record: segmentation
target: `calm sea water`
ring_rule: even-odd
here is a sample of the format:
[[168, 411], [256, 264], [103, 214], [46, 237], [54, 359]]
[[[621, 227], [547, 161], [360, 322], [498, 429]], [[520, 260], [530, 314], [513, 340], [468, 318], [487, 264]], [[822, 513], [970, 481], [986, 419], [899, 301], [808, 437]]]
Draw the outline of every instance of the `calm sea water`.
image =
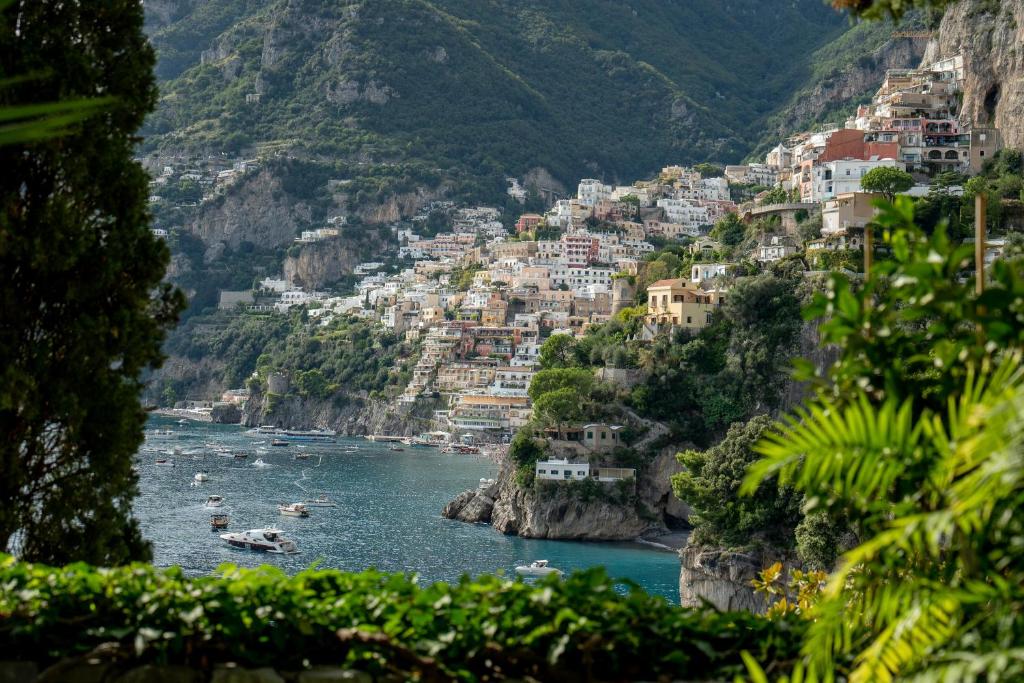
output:
[[[173, 429], [173, 436], [149, 437], [140, 455], [140, 494], [134, 506], [146, 537], [153, 542], [155, 563], [160, 566], [181, 565], [189, 574], [204, 574], [226, 561], [247, 567], [269, 562], [293, 573], [317, 561], [320, 566], [354, 571], [370, 568], [418, 573], [424, 581], [456, 581], [461, 575], [503, 572], [512, 577], [514, 566], [543, 558], [564, 571], [603, 565], [611, 576], [632, 579], [648, 591], [678, 604], [678, 559], [676, 554], [629, 543], [587, 543], [523, 539], [498, 534], [488, 525], [474, 525], [443, 519], [439, 511], [458, 492], [476, 486], [481, 478], [496, 476], [496, 465], [483, 457], [441, 454], [434, 449], [408, 447], [402, 452], [390, 452], [387, 446], [360, 439], [339, 439], [337, 444], [295, 444], [282, 448], [270, 447], [269, 438], [248, 436], [241, 427], [193, 422], [184, 427], [167, 418], [151, 417], [149, 428]], [[274, 525], [296, 541], [301, 553], [285, 557], [229, 548], [210, 528], [206, 497], [212, 494], [225, 496], [231, 531]], [[306, 500], [323, 493], [338, 503], [338, 508], [313, 508], [306, 520], [279, 516], [276, 504]], [[215, 454], [215, 446], [249, 455], [244, 461]], [[189, 484], [198, 470], [207, 470], [210, 481], [194, 487]], [[157, 457], [170, 457], [177, 464], [174, 468], [154, 465]], [[260, 468], [252, 465], [260, 457], [270, 466]], [[295, 453], [310, 454], [309, 460], [295, 460]], [[180, 448], [181, 455], [164, 455]]]

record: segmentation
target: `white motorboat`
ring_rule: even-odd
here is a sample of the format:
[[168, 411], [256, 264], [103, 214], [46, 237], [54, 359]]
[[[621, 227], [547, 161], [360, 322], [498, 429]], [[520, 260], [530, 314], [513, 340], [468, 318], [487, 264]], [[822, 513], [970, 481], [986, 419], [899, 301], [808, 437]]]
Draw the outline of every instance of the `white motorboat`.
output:
[[299, 552], [295, 542], [283, 536], [283, 532], [275, 528], [263, 528], [261, 529], [253, 529], [241, 532], [221, 534], [220, 538], [227, 542], [230, 546], [246, 549], [277, 554], [293, 554]]
[[177, 424], [182, 425], [188, 425], [189, 423], [189, 421], [188, 420], [183, 418], [177, 421]]
[[169, 467], [174, 467], [175, 465], [174, 461], [167, 458], [158, 458], [155, 462], [156, 466]]
[[268, 466], [268, 464], [261, 458], [257, 458], [257, 459], [253, 464], [253, 466], [262, 468]]
[[304, 501], [304, 505], [309, 508], [320, 507], [318, 508], [337, 507], [337, 503], [331, 500], [325, 495], [321, 495], [316, 498]]
[[542, 577], [554, 574], [559, 576], [564, 573], [556, 568], [549, 566], [548, 560], [536, 560], [527, 565], [515, 567], [516, 573], [522, 576], [535, 577]]
[[284, 516], [297, 517], [304, 518], [309, 516], [309, 512], [305, 504], [301, 503], [292, 503], [286, 505], [282, 504], [278, 506], [279, 513]]
[[222, 507], [224, 503], [224, 498], [219, 495], [210, 495], [207, 500], [206, 507], [209, 508]]
[[230, 519], [228, 515], [224, 513], [216, 513], [211, 515], [211, 530], [221, 530], [227, 528]]
[[209, 480], [209, 475], [204, 471], [200, 471], [194, 475], [194, 481], [199, 482], [205, 482]]

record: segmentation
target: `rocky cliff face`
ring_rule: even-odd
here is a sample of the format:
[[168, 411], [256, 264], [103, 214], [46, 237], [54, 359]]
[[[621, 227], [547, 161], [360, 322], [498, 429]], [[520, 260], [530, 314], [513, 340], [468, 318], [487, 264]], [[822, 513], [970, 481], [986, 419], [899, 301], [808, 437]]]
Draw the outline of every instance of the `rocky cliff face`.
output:
[[924, 55], [925, 62], [963, 53], [966, 75], [963, 97], [962, 118], [979, 126], [996, 127], [1001, 131], [1004, 147], [1024, 148], [1024, 76], [1024, 0], [962, 0], [948, 8]]
[[647, 535], [656, 535], [667, 532], [669, 523], [684, 522], [689, 510], [670, 493], [670, 475], [679, 469], [673, 453], [662, 453], [647, 467], [637, 483], [639, 505], [618, 503], [608, 499], [581, 500], [572, 496], [555, 483], [525, 489], [518, 486], [514, 479], [514, 469], [509, 462], [504, 463], [496, 483], [488, 488], [464, 491], [445, 507], [442, 514], [447, 518], [474, 523], [490, 523], [498, 532], [532, 538], [587, 540], [632, 540]]
[[203, 203], [196, 217], [185, 227], [208, 245], [222, 243], [236, 250], [245, 241], [263, 248], [273, 248], [290, 244], [302, 229], [308, 229], [314, 219], [311, 207], [302, 202], [296, 201], [282, 189], [280, 179], [269, 169], [263, 169], [244, 176], [219, 199]]
[[351, 274], [353, 269], [361, 260], [358, 247], [346, 239], [329, 239], [321, 242], [304, 245], [297, 256], [287, 256], [283, 263], [284, 279], [306, 289], [318, 289], [330, 283], [337, 281], [341, 276]]
[[780, 561], [788, 566], [788, 558], [763, 552], [747, 553], [716, 548], [696, 546], [687, 546], [680, 551], [681, 569], [679, 586], [681, 605], [685, 607], [700, 607], [703, 601], [709, 602], [719, 610], [728, 611], [744, 610], [762, 614], [769, 606], [762, 596], [756, 594], [750, 583], [762, 569]]
[[273, 425], [295, 429], [329, 428], [345, 436], [362, 436], [370, 434], [388, 434], [409, 436], [422, 431], [417, 419], [409, 419], [413, 408], [407, 405], [374, 400], [363, 396], [347, 396], [341, 401], [306, 399], [298, 396], [271, 394], [257, 390], [253, 392], [246, 404], [241, 423], [246, 426]]

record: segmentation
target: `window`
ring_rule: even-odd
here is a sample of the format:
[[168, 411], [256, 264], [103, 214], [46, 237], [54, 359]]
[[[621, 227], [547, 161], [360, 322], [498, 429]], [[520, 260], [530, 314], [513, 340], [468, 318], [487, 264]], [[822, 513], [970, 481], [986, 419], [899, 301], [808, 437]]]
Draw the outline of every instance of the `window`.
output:
[[606, 439], [606, 433], [602, 432], [601, 435], [601, 439], [604, 440]]
[[546, 474], [546, 470], [544, 469], [538, 469], [538, 474]]
[[587, 437], [588, 439], [592, 439], [594, 438], [594, 434], [592, 431], [588, 431], [587, 433]]
[[686, 324], [691, 324], [692, 322], [692, 318], [691, 316], [687, 316], [686, 322], [688, 323]]

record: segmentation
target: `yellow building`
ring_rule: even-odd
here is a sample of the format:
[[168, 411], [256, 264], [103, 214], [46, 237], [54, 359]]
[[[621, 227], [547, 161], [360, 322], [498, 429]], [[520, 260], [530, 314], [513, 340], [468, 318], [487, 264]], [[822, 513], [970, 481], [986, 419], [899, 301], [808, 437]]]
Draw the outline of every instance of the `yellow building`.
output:
[[710, 324], [714, 315], [725, 301], [724, 291], [704, 291], [692, 282], [682, 278], [657, 281], [648, 287], [648, 312], [645, 318], [646, 322], [660, 325], [665, 324], [691, 329], [700, 329]]

